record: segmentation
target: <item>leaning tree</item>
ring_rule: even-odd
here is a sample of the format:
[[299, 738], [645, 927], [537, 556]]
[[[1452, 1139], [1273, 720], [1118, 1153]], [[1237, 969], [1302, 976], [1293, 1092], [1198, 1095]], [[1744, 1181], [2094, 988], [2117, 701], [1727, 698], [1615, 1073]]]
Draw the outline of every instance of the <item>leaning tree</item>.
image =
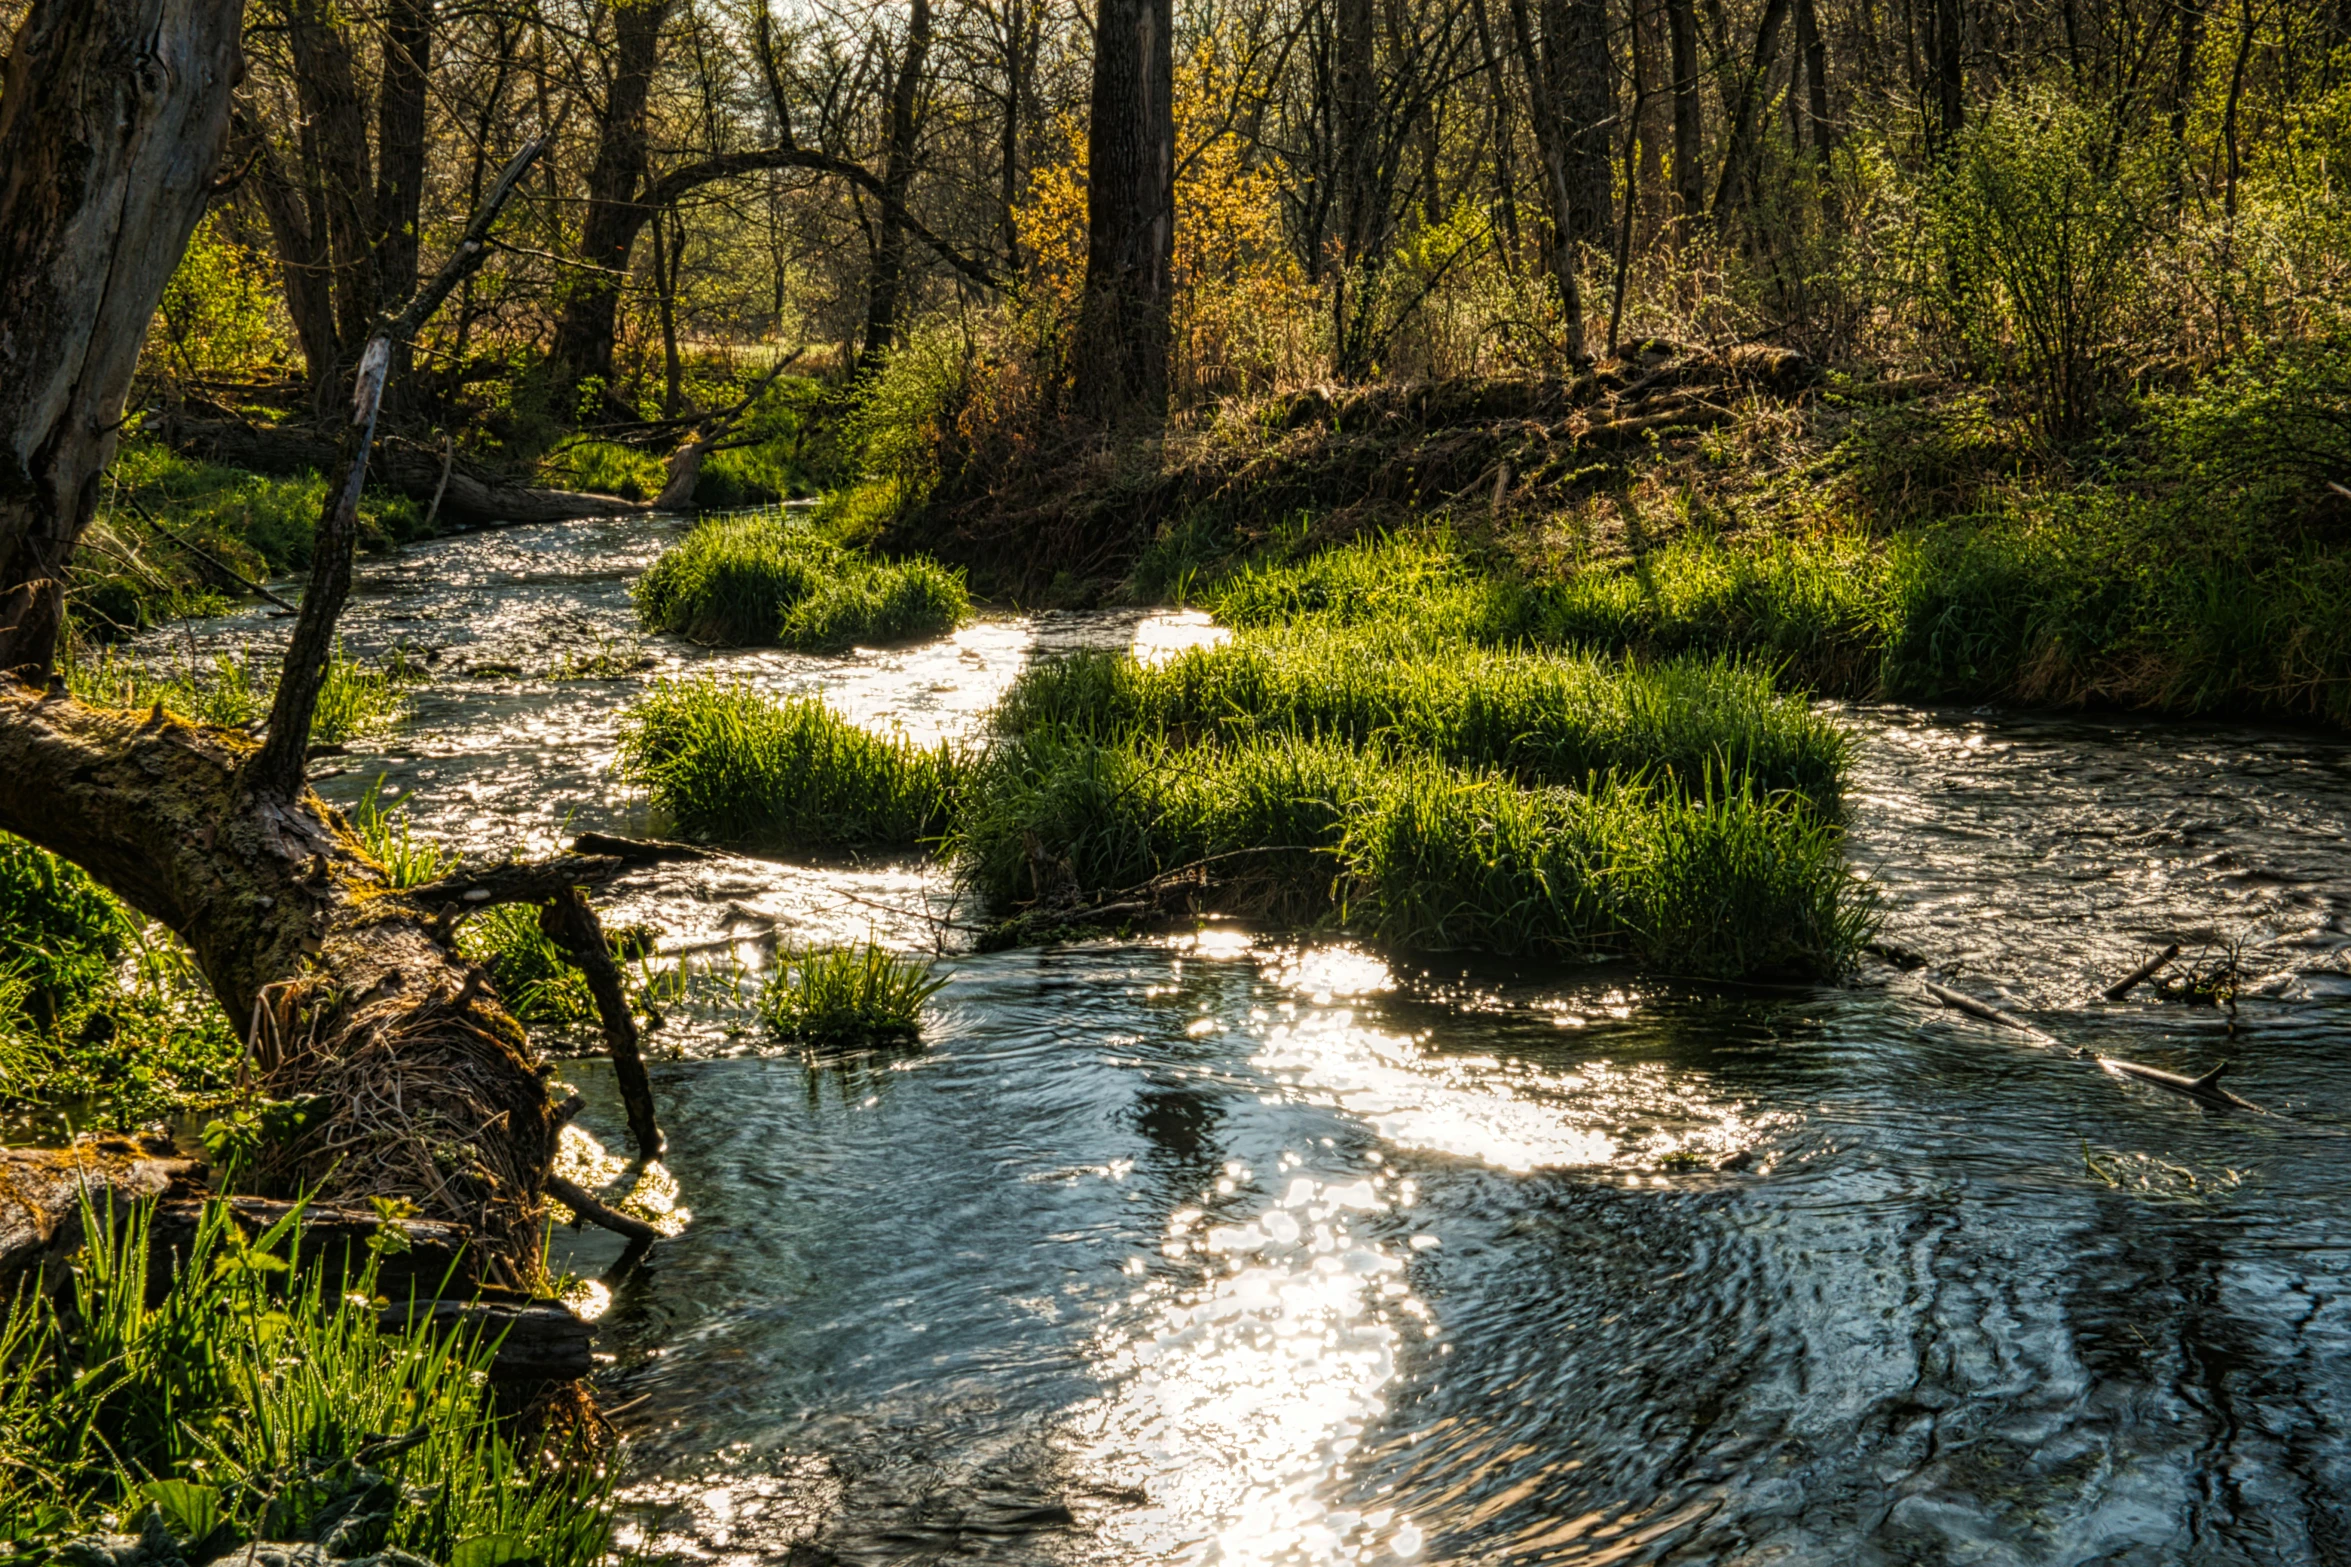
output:
[[[394, 1192], [480, 1231], [491, 1266], [527, 1272], [558, 1123], [525, 1036], [480, 972], [452, 951], [447, 893], [399, 893], [304, 779], [307, 735], [351, 572], [356, 503], [392, 349], [483, 254], [482, 235], [528, 151], [477, 215], [457, 255], [396, 320], [378, 320], [360, 362], [314, 560], [264, 739], [152, 712], [98, 709], [69, 696], [53, 671], [64, 622], [64, 573], [114, 449], [143, 335], [194, 226], [224, 182], [220, 166], [240, 57], [241, 0], [36, 0], [12, 43], [0, 98], [0, 658], [0, 826], [79, 864], [127, 903], [180, 934], [219, 1001], [247, 1033], [257, 1087], [275, 1098], [316, 1097], [323, 1108], [266, 1174], [318, 1192]], [[547, 886], [611, 873], [609, 856], [548, 872]]]

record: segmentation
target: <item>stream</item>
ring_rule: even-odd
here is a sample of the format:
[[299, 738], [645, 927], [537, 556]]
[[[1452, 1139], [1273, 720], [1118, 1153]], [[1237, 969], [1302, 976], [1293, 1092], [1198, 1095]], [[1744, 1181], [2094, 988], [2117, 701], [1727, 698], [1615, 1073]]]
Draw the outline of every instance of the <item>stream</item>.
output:
[[[1350, 943], [1211, 925], [1184, 937], [949, 957], [922, 1051], [819, 1059], [771, 1047], [723, 1000], [678, 1006], [649, 1038], [679, 1233], [632, 1273], [582, 1288], [602, 1312], [603, 1400], [630, 1441], [623, 1510], [630, 1545], [708, 1563], [2347, 1563], [2351, 1547], [2351, 745], [2316, 732], [1843, 705], [1857, 742], [1851, 853], [1882, 895], [1887, 939], [2055, 1034], [2058, 1051], [1935, 1006], [1912, 976], [1875, 961], [1847, 986], [1749, 990], [1639, 980], [1622, 971], [1392, 962]], [[647, 831], [645, 802], [609, 774], [620, 716], [652, 677], [704, 669], [826, 699], [869, 726], [964, 738], [1028, 660], [1079, 645], [1168, 650], [1216, 635], [1198, 614], [1119, 612], [984, 618], [943, 641], [834, 658], [645, 641], [653, 666], [623, 679], [552, 680], [565, 659], [638, 647], [626, 589], [681, 525], [632, 520], [461, 535], [362, 563], [345, 644], [437, 650], [405, 725], [334, 760], [321, 792], [347, 806], [379, 775], [412, 797], [414, 826], [484, 858], [588, 829]], [[704, 964], [753, 976], [772, 937], [958, 944], [948, 881], [924, 865], [721, 860], [638, 877], [600, 900]], [[2097, 991], [2167, 939], [2241, 944], [2256, 975], [2236, 1010], [2097, 1001]], [[2103, 1073], [2078, 1047], [2191, 1074], [2228, 1059], [2231, 1089], [2276, 1114], [2227, 1114]], [[560, 1071], [589, 1098], [577, 1154], [625, 1148], [625, 1124], [603, 1062], [581, 1057]], [[257, 609], [156, 634], [147, 657], [283, 637]], [[558, 1230], [556, 1264], [593, 1282], [619, 1253], [613, 1236]]]

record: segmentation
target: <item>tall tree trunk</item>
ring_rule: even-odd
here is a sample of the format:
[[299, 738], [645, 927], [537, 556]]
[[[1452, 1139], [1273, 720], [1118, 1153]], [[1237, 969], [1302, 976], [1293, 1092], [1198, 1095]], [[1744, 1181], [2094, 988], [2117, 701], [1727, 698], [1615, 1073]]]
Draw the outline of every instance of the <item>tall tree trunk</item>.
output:
[[664, 383], [663, 418], [677, 419], [682, 403], [682, 369], [676, 309], [684, 241], [683, 225], [674, 207], [656, 215], [650, 225], [653, 243], [653, 267], [664, 357]]
[[1472, 15], [1487, 77], [1490, 115], [1488, 134], [1492, 157], [1496, 199], [1504, 238], [1503, 259], [1506, 272], [1515, 272], [1521, 243], [1512, 142], [1513, 128], [1509, 112], [1512, 100], [1502, 56], [1494, 44], [1485, 0], [1472, 0]]
[[1794, 17], [1798, 54], [1803, 66], [1806, 88], [1804, 141], [1824, 171], [1837, 140], [1830, 117], [1827, 81], [1827, 51], [1817, 16], [1815, 0], [1794, 0]]
[[886, 125], [882, 179], [885, 192], [868, 289], [867, 314], [857, 372], [864, 375], [879, 367], [894, 343], [904, 287], [909, 242], [902, 216], [905, 197], [913, 176], [920, 94], [931, 36], [930, 0], [912, 0], [903, 54], [891, 94]]
[[1790, 0], [1766, 0], [1756, 37], [1751, 62], [1741, 76], [1731, 106], [1731, 123], [1724, 151], [1724, 163], [1713, 206], [1716, 223], [1720, 224], [1732, 210], [1745, 206], [1750, 199], [1760, 113], [1779, 44], [1779, 34], [1787, 15]]
[[1607, 46], [1606, 17], [1602, 0], [1544, 0], [1542, 35], [1536, 36], [1525, 0], [1511, 0], [1511, 16], [1529, 89], [1530, 106], [1551, 229], [1546, 259], [1561, 305], [1568, 358], [1585, 361], [1585, 319], [1578, 269], [1581, 245], [1610, 239], [1610, 157], [1606, 127], [1613, 93], [1613, 69]]
[[[427, 86], [431, 60], [433, 0], [389, 0], [384, 13], [384, 45], [377, 103], [376, 185], [374, 195], [372, 246], [379, 303], [393, 308], [406, 301], [418, 284], [422, 186], [426, 167]], [[396, 344], [391, 386], [404, 387], [410, 365], [410, 344]]]
[[1963, 26], [1961, 0], [1931, 0], [1931, 23], [1928, 33], [1930, 87], [1933, 93], [1933, 113], [1928, 136], [1930, 150], [1939, 153], [1961, 132], [1964, 122]]
[[1031, 81], [1043, 20], [1042, 9], [1026, 0], [1006, 0], [1004, 119], [999, 134], [999, 225], [1007, 272], [1016, 272], [1023, 265], [1015, 211], [1022, 193], [1021, 132], [1032, 91]]
[[1172, 0], [1098, 0], [1092, 84], [1088, 171], [1088, 255], [1074, 366], [1073, 398], [1079, 415], [1107, 429], [1153, 434], [1164, 422], [1168, 406], [1174, 206]]
[[[302, 139], [306, 177], [330, 252], [340, 356], [352, 354], [366, 338], [382, 298], [374, 257], [375, 193], [367, 131], [367, 100], [358, 82], [352, 48], [330, 0], [290, 0], [286, 8], [288, 38], [295, 65], [298, 94], [305, 114]], [[332, 381], [350, 366], [339, 364]]]
[[234, 0], [36, 0], [13, 41], [0, 94], [0, 441], [0, 668], [45, 677], [61, 634], [65, 563], [95, 506], [98, 476], [110, 460], [138, 352], [163, 290], [205, 208], [228, 128], [230, 89], [240, 72], [241, 6]]
[[1674, 185], [1678, 207], [1677, 234], [1685, 239], [1705, 212], [1704, 145], [1698, 30], [1693, 0], [1666, 0], [1671, 61], [1674, 164]]
[[615, 7], [611, 77], [599, 117], [597, 151], [587, 179], [587, 203], [577, 255], [588, 266], [571, 281], [557, 326], [552, 357], [558, 385], [566, 400], [579, 383], [592, 377], [604, 383], [608, 396], [613, 378], [620, 295], [633, 244], [648, 215], [638, 199], [649, 168], [647, 119], [652, 78], [659, 64], [661, 37], [675, 0], [636, 0]]
[[303, 356], [314, 410], [333, 383], [339, 348], [332, 283], [332, 261], [324, 233], [323, 217], [314, 222], [314, 204], [287, 170], [260, 127], [238, 114], [232, 146], [238, 162], [252, 161], [252, 184], [271, 236], [289, 312]]

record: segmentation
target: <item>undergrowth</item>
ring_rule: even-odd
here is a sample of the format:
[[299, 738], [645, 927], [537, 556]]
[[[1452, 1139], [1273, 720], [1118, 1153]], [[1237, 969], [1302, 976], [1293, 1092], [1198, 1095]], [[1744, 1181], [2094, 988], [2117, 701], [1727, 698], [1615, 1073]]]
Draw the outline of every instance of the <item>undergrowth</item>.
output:
[[20, 839], [0, 834], [0, 1105], [73, 1108], [85, 1122], [128, 1127], [178, 1109], [218, 1101], [234, 1084], [241, 1043], [180, 943], [127, 909], [78, 868]]
[[86, 1245], [74, 1261], [62, 1310], [31, 1289], [16, 1296], [0, 1337], [0, 1556], [39, 1561], [71, 1537], [99, 1528], [146, 1534], [172, 1558], [201, 1562], [229, 1556], [250, 1540], [317, 1542], [322, 1560], [398, 1549], [437, 1563], [534, 1561], [546, 1567], [592, 1567], [609, 1547], [609, 1474], [580, 1455], [519, 1448], [503, 1426], [485, 1380], [494, 1345], [478, 1331], [380, 1328], [373, 1256], [358, 1277], [293, 1253], [291, 1219], [248, 1242], [220, 1202], [208, 1203], [190, 1250], [166, 1276], [151, 1269], [147, 1208], [85, 1212]]

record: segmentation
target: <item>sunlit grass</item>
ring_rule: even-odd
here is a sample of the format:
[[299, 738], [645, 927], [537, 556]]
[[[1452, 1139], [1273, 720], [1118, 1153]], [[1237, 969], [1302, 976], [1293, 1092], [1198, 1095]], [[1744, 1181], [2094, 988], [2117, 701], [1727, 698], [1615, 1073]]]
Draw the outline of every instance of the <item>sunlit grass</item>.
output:
[[1710, 775], [1748, 779], [1765, 790], [1795, 789], [1833, 807], [1849, 749], [1842, 729], [1800, 700], [1777, 693], [1767, 672], [1721, 658], [1687, 657], [1635, 668], [1593, 654], [1498, 651], [1470, 644], [1428, 642], [1391, 626], [1246, 632], [1232, 645], [1191, 650], [1155, 668], [1118, 654], [1088, 653], [1041, 664], [1023, 675], [1003, 701], [997, 724], [1008, 735], [1056, 725], [1106, 740], [1134, 732], [1180, 742], [1294, 734], [1504, 770], [1523, 782], [1580, 784], [1593, 775], [1653, 772], [1695, 784]]
[[839, 650], [860, 642], [885, 642], [945, 632], [967, 617], [970, 606], [961, 575], [927, 559], [881, 562], [771, 516], [711, 517], [662, 555], [634, 588], [639, 617], [647, 629], [679, 633], [700, 644], [719, 646], [778, 645], [817, 651]]
[[820, 1045], [911, 1043], [918, 1038], [925, 1003], [945, 984], [928, 963], [899, 956], [869, 941], [860, 946], [801, 948], [778, 946], [768, 981], [759, 996], [759, 1013], [770, 1030], [780, 1038]]
[[1066, 733], [1042, 733], [998, 746], [968, 789], [954, 845], [967, 876], [1000, 905], [1118, 895], [1195, 866], [1213, 875], [1220, 908], [1297, 922], [1344, 924], [1405, 950], [1463, 950], [1572, 958], [1625, 957], [1672, 972], [1703, 975], [1838, 974], [1857, 957], [1874, 921], [1865, 889], [1844, 868], [1842, 830], [1798, 795], [1770, 795], [1749, 784], [1605, 781], [1591, 790], [1525, 786], [1494, 769], [1454, 767], [1422, 754], [1385, 755], [1332, 740], [1276, 737], [1177, 748], [1152, 738], [1106, 744]]
[[9, 1307], [0, 1342], [0, 1543], [32, 1560], [94, 1527], [135, 1528], [152, 1503], [182, 1557], [211, 1561], [254, 1539], [304, 1539], [357, 1502], [384, 1510], [377, 1527], [383, 1544], [434, 1560], [537, 1561], [548, 1567], [592, 1567], [609, 1546], [609, 1472], [581, 1456], [520, 1450], [484, 1381], [494, 1346], [477, 1334], [380, 1331], [372, 1268], [348, 1282], [340, 1255], [294, 1263], [284, 1226], [248, 1244], [216, 1203], [207, 1208], [195, 1242], [167, 1279], [150, 1271], [147, 1209], [92, 1213], [62, 1310], [28, 1290]]
[[785, 847], [858, 846], [912, 847], [942, 831], [963, 769], [946, 746], [925, 749], [903, 739], [873, 735], [836, 715], [813, 698], [780, 698], [707, 679], [660, 683], [629, 715], [621, 737], [621, 775], [646, 787], [657, 809], [680, 831], [701, 839]]
[[[118, 655], [111, 647], [62, 659], [61, 669], [74, 696], [94, 705], [124, 708], [162, 707], [195, 723], [245, 728], [266, 718], [275, 693], [279, 665], [248, 650], [215, 652], [202, 665], [187, 657], [174, 664], [157, 664]], [[339, 644], [330, 659], [313, 718], [311, 736], [314, 743], [339, 743], [389, 728], [405, 714], [407, 688], [423, 678], [423, 670], [400, 648], [394, 648], [380, 664], [370, 665], [345, 656]]]

